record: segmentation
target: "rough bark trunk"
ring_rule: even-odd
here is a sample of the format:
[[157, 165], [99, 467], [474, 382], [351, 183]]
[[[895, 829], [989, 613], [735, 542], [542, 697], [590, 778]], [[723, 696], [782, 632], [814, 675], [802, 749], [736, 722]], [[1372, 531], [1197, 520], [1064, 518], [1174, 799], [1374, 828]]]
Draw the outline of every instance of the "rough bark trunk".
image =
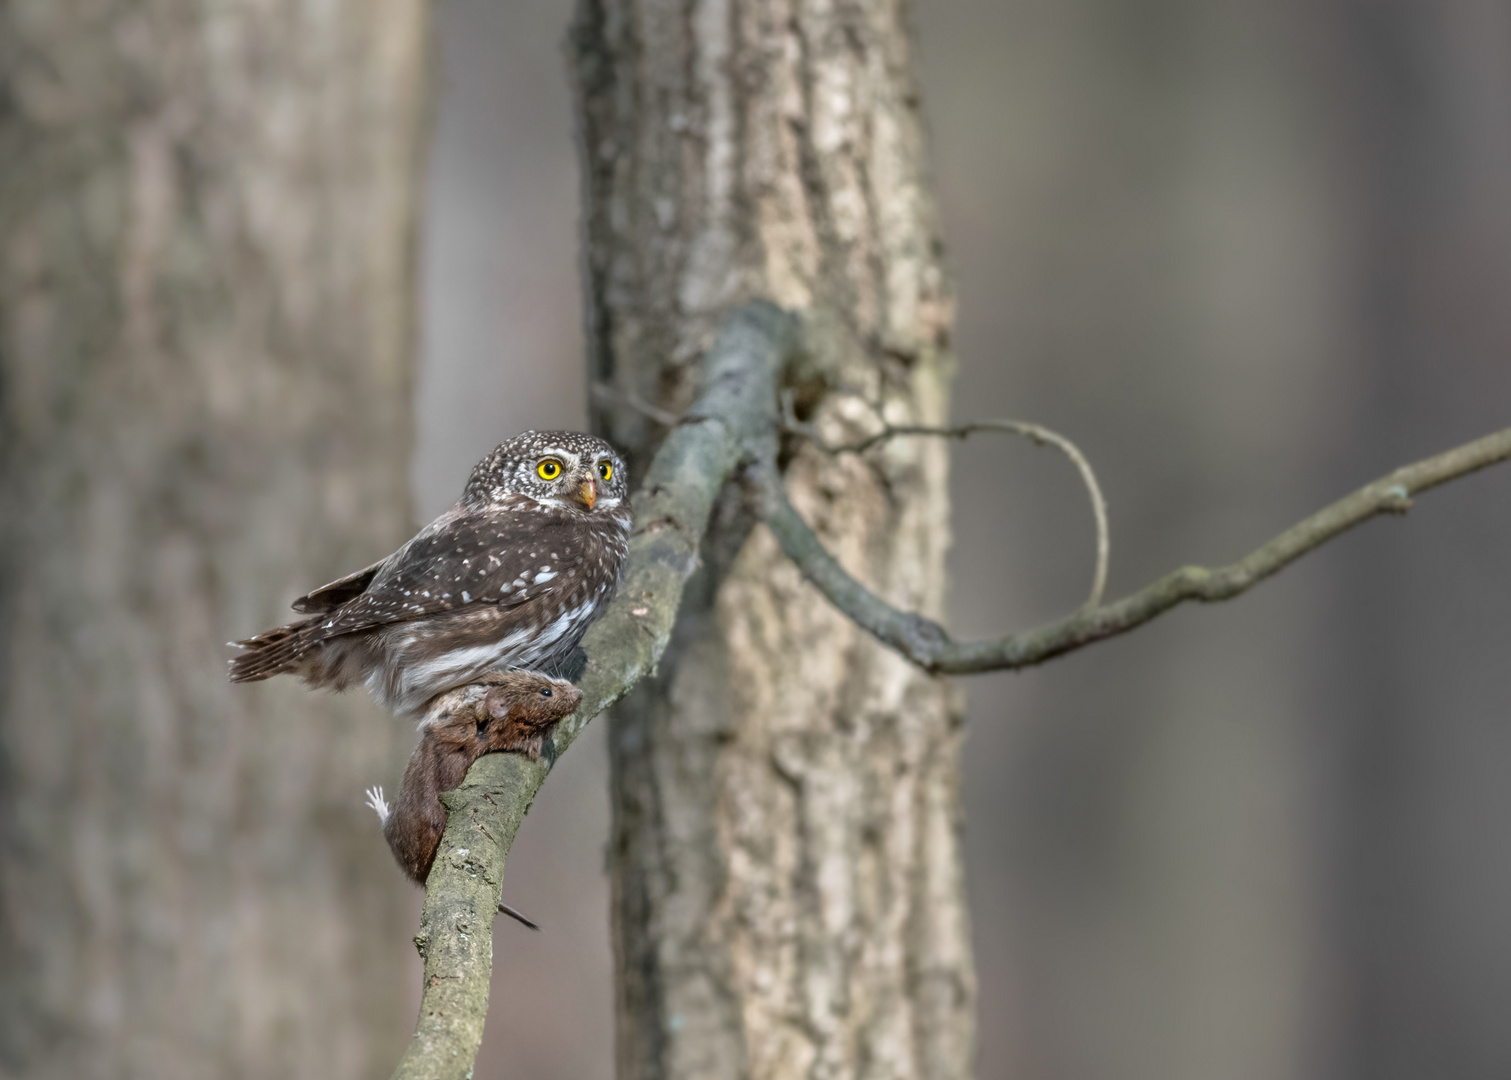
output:
[[359, 797], [363, 784], [394, 772], [410, 738], [360, 698], [313, 697], [294, 684], [227, 685], [223, 641], [273, 625], [299, 591], [388, 551], [407, 531], [413, 228], [428, 8], [421, 0], [204, 6], [184, 0], [18, 0], [0, 7], [0, 376], [3, 551], [3, 846], [0, 873], [0, 1072], [30, 1077], [366, 1076], [395, 1058], [402, 1040], [404, 950], [398, 935], [403, 894]]
[[[614, 772], [612, 861], [619, 1003], [619, 1061], [621, 1077], [962, 1077], [970, 1074], [974, 991], [958, 844], [958, 709], [946, 684], [923, 676], [832, 611], [730, 497], [723, 521], [706, 542], [701, 580], [689, 586], [674, 640], [658, 672], [617, 709], [611, 741]], [[950, 301], [942, 274], [903, 5], [889, 0], [831, 3], [822, 0], [582, 0], [573, 39], [586, 189], [590, 371], [594, 379], [677, 411], [698, 391], [699, 358], [721, 316], [742, 299], [762, 295], [803, 314], [806, 359], [788, 379], [800, 413], [836, 441], [866, 430], [877, 405], [895, 422], [940, 423], [948, 409]], [[947, 538], [946, 448], [901, 440], [867, 458], [826, 458], [804, 445], [787, 446], [792, 501], [853, 573], [894, 603], [937, 616], [942, 606]], [[607, 406], [595, 422], [642, 466], [663, 430], [635, 413]]]

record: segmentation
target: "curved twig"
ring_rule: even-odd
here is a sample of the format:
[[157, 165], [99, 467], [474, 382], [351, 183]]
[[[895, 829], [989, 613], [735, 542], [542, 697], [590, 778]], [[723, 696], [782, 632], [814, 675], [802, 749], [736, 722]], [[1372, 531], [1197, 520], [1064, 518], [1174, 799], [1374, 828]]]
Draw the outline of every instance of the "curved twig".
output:
[[788, 501], [772, 462], [764, 462], [759, 474], [764, 517], [786, 554], [837, 607], [863, 628], [931, 673], [960, 674], [1027, 667], [1132, 629], [1186, 601], [1215, 602], [1236, 597], [1330, 539], [1382, 513], [1406, 513], [1414, 495], [1511, 458], [1511, 427], [1406, 467], [1361, 488], [1301, 522], [1237, 562], [1215, 570], [1193, 566], [1181, 568], [1122, 600], [1089, 608], [1038, 631], [975, 642], [956, 642], [933, 621], [893, 608], [854, 580], [822, 545]]
[[1105, 589], [1110, 558], [1110, 533], [1105, 500], [1094, 472], [1087, 458], [1071, 440], [1037, 423], [1000, 419], [972, 421], [948, 427], [917, 425], [894, 425], [886, 421], [877, 406], [871, 405], [884, 426], [879, 432], [850, 443], [830, 444], [819, 435], [813, 425], [801, 423], [796, 419], [792, 390], [784, 390], [782, 396], [782, 429], [805, 438], [826, 454], [862, 453], [884, 441], [901, 436], [927, 436], [963, 440], [978, 432], [993, 432], [1019, 435], [1040, 446], [1052, 445], [1066, 455], [1079, 472], [1091, 501], [1097, 537], [1095, 566], [1092, 588], [1081, 610], [1093, 609], [1100, 603]]

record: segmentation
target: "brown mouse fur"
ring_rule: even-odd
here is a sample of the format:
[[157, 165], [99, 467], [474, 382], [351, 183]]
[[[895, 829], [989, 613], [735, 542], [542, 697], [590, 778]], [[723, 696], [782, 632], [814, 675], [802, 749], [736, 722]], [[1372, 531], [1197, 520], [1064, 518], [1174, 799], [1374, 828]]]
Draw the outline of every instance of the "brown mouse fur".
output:
[[560, 720], [573, 712], [583, 696], [573, 684], [535, 672], [488, 672], [480, 682], [449, 691], [432, 700], [420, 725], [421, 738], [408, 763], [398, 796], [391, 807], [383, 801], [381, 787], [368, 792], [369, 803], [379, 815], [385, 837], [398, 863], [414, 881], [425, 884], [448, 819], [439, 794], [459, 786], [472, 763], [485, 753], [500, 751], [521, 752], [532, 760], [538, 759], [544, 739]]

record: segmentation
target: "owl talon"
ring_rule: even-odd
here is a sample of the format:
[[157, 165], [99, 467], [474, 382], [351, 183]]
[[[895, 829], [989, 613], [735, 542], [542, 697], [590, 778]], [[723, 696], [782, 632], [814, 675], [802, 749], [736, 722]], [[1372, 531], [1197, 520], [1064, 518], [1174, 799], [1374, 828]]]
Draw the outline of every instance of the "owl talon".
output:
[[557, 753], [553, 737], [547, 736], [541, 739], [531, 754], [531, 760], [538, 760], [543, 757], [548, 768], [554, 768], [557, 760]]

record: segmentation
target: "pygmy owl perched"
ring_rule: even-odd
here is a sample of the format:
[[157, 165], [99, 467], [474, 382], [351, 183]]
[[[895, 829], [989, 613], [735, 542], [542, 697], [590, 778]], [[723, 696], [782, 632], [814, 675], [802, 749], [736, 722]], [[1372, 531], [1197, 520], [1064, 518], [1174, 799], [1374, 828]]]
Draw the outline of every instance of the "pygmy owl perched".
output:
[[475, 467], [459, 502], [388, 558], [295, 600], [294, 610], [315, 616], [235, 643], [246, 651], [231, 661], [230, 680], [245, 683], [284, 673], [299, 674], [309, 685], [339, 690], [362, 682], [380, 703], [398, 713], [415, 713], [438, 693], [473, 682], [491, 669], [557, 670], [613, 596], [626, 558], [632, 518], [624, 466], [615, 451], [603, 440], [578, 432], [529, 431], [503, 443]]

